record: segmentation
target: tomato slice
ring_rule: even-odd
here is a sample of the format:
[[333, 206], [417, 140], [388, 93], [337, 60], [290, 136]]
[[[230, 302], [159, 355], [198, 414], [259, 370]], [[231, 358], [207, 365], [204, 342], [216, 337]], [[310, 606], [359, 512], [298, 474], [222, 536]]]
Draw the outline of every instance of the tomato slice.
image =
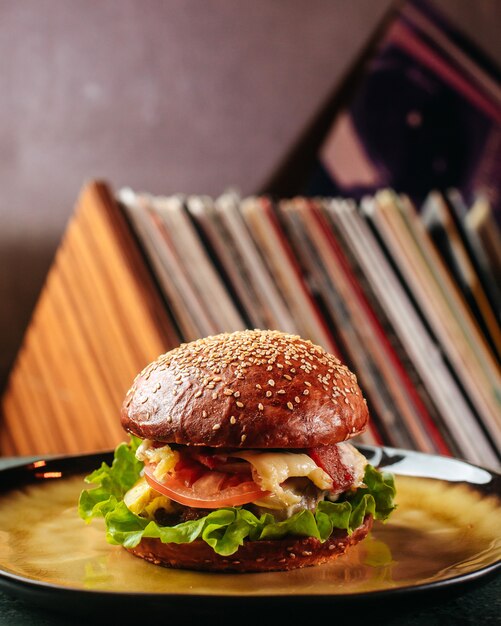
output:
[[252, 502], [261, 498], [270, 493], [263, 490], [245, 474], [240, 475], [208, 470], [189, 484], [182, 475], [183, 470], [179, 471], [181, 478], [179, 478], [177, 468], [173, 475], [167, 474], [160, 482], [153, 474], [155, 468], [154, 464], [147, 464], [144, 470], [146, 479], [152, 488], [179, 503], [190, 507], [215, 509], [227, 506], [237, 506]]
[[333, 479], [333, 487], [332, 491], [336, 493], [341, 493], [350, 488], [353, 483], [354, 477], [354, 472], [352, 468], [343, 464], [341, 453], [337, 445], [333, 445], [319, 446], [314, 448], [310, 448], [306, 452], [320, 468], [321, 468]]
[[192, 484], [205, 473], [206, 469], [201, 465], [192, 461], [189, 457], [186, 458], [181, 456], [175, 467], [176, 478], [188, 487]]

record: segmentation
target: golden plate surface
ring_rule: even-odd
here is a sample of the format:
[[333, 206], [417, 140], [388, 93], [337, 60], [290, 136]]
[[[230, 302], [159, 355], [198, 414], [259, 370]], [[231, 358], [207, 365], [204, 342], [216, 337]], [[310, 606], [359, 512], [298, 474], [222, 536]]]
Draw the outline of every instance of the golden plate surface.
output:
[[377, 461], [395, 471], [398, 508], [386, 524], [376, 523], [368, 538], [345, 555], [330, 564], [287, 572], [248, 574], [218, 574], [165, 569], [145, 562], [133, 556], [120, 547], [107, 544], [104, 535], [104, 523], [96, 520], [87, 526], [78, 516], [76, 506], [83, 483], [84, 472], [98, 465], [103, 457], [69, 457], [2, 471], [0, 484], [0, 582], [40, 585], [56, 589], [125, 594], [143, 593], [181, 596], [254, 598], [268, 596], [355, 597], [361, 594], [417, 589], [479, 576], [496, 568], [501, 563], [501, 504], [498, 475], [459, 461], [388, 449], [370, 449], [373, 459], [364, 446], [363, 451], [372, 462]]

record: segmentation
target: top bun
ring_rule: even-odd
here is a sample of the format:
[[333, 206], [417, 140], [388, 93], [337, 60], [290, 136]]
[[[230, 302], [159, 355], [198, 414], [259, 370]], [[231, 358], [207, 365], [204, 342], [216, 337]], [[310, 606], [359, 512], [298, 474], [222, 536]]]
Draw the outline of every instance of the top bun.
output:
[[305, 448], [336, 443], [357, 435], [364, 430], [368, 419], [368, 410], [354, 374], [335, 357], [311, 342], [297, 336], [275, 331], [247, 330], [213, 336], [185, 344], [161, 356], [142, 371], [136, 378], [124, 401], [121, 416], [123, 428], [137, 436], [162, 442], [215, 447], [248, 448]]

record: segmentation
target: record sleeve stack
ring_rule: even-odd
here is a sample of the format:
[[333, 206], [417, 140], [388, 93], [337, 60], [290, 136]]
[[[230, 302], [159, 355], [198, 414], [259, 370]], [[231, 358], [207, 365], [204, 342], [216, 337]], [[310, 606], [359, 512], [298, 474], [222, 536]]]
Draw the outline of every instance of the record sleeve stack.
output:
[[481, 198], [468, 209], [457, 192], [431, 193], [420, 213], [407, 197], [385, 190], [359, 202], [328, 198], [297, 198], [274, 201], [267, 197], [241, 198], [231, 191], [216, 199], [203, 196], [157, 197], [124, 189], [118, 197], [147, 257], [180, 336], [185, 342], [205, 335], [251, 327], [279, 329], [306, 337], [339, 355], [356, 372], [371, 407], [374, 422], [364, 441], [462, 457], [481, 464], [498, 465], [501, 445], [500, 311], [499, 256], [501, 241], [487, 201]]
[[[355, 371], [370, 406], [373, 423], [361, 441], [460, 457], [482, 465], [499, 466], [501, 443], [500, 231], [487, 200], [481, 197], [469, 208], [456, 190], [445, 194], [431, 192], [419, 211], [407, 197], [385, 189], [357, 203], [349, 199], [296, 197], [276, 200], [263, 196], [242, 198], [233, 191], [216, 198], [189, 195], [155, 196], [123, 189], [115, 199], [107, 195], [106, 232], [114, 246], [97, 238], [91, 222], [103, 223], [103, 216], [83, 203], [70, 227], [33, 318], [38, 327], [54, 291], [54, 272], [64, 273], [65, 255], [73, 247], [81, 268], [65, 281], [73, 310], [63, 316], [69, 326], [71, 314], [86, 322], [81, 349], [108, 379], [99, 389], [101, 401], [95, 408], [102, 425], [98, 448], [111, 447], [118, 435], [109, 424], [118, 422], [120, 394], [132, 380], [134, 366], [139, 370], [160, 350], [207, 335], [247, 328], [270, 328], [298, 334], [335, 353]], [[36, 352], [37, 368], [46, 373], [38, 385], [57, 386], [66, 375], [60, 361], [56, 378], [57, 349], [73, 339], [61, 336], [49, 355], [40, 349], [39, 333], [32, 322], [3, 400], [4, 431], [15, 423], [15, 406], [22, 386], [20, 369]], [[75, 432], [86, 429], [84, 410], [66, 400], [56, 406], [62, 424], [65, 410]], [[91, 393], [92, 379], [74, 376], [66, 384], [67, 395]], [[89, 253], [81, 236], [79, 251], [71, 244], [83, 220], [93, 250]], [[120, 279], [127, 288], [127, 301], [122, 300], [122, 284], [112, 278], [119, 265], [126, 263], [127, 271]], [[147, 333], [158, 332], [154, 340], [143, 344], [143, 324]], [[87, 435], [85, 450], [97, 443]], [[107, 311], [106, 323], [99, 317], [103, 305]], [[82, 362], [77, 346], [72, 356]], [[87, 264], [98, 265], [90, 276]], [[118, 313], [117, 330], [110, 320]], [[118, 240], [112, 236], [116, 228], [122, 233]], [[99, 272], [108, 275], [105, 288]], [[42, 406], [37, 406], [40, 431]], [[66, 294], [58, 292], [60, 307]]]

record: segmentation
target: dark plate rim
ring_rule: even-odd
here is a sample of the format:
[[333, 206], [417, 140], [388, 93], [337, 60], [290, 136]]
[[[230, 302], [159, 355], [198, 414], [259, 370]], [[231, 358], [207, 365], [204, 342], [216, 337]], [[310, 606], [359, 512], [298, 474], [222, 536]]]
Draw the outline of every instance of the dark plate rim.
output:
[[[283, 602], [303, 604], [309, 602], [347, 603], [361, 601], [383, 600], [388, 597], [403, 597], [413, 594], [426, 593], [458, 587], [484, 579], [492, 578], [501, 567], [501, 558], [493, 563], [475, 570], [440, 580], [399, 586], [389, 589], [366, 591], [347, 594], [297, 594], [293, 596], [283, 593], [245, 595], [218, 593], [167, 593], [131, 592], [85, 589], [56, 584], [25, 577], [6, 570], [0, 565], [0, 584], [6, 591], [27, 593], [32, 592], [42, 593], [47, 596], [62, 595], [66, 598], [81, 595], [97, 600], [109, 601], [127, 598], [132, 601], [157, 600], [161, 599], [179, 606], [197, 599], [209, 604], [222, 602], [239, 604], [243, 602], [250, 602], [263, 605]], [[65, 470], [67, 476], [88, 471], [94, 464], [110, 460], [113, 451], [102, 451], [83, 454], [42, 456], [28, 462], [22, 461], [0, 470], [0, 494], [23, 484], [35, 483], [36, 460], [45, 461], [44, 470], [49, 471]], [[380, 467], [388, 467], [398, 475], [395, 459], [405, 460], [411, 456], [423, 461], [430, 458], [440, 460], [445, 463], [452, 462], [486, 472], [491, 476], [492, 480], [486, 495], [497, 495], [501, 500], [501, 475], [494, 471], [460, 460], [401, 449], [379, 446], [357, 445], [363, 452], [379, 462]], [[454, 481], [463, 482], [482, 491], [478, 485], [464, 481]]]

